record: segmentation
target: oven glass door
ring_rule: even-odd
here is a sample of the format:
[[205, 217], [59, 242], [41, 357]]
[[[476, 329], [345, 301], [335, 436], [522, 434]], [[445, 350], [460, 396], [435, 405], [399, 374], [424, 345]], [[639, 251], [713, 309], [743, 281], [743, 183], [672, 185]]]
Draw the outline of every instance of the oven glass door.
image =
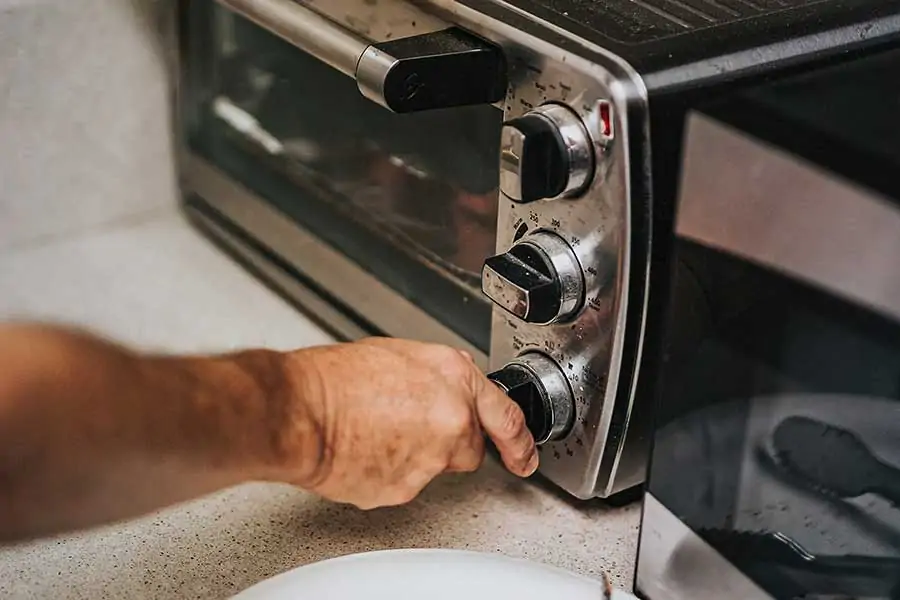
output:
[[[499, 139], [503, 110], [489, 104], [398, 115], [362, 96], [355, 81], [252, 22], [211, 0], [197, 0], [187, 3], [186, 85], [182, 107], [190, 151], [276, 208], [282, 215], [312, 233], [483, 353], [488, 351], [491, 307], [480, 291], [480, 272], [484, 259], [494, 252], [497, 220]], [[281, 257], [303, 271], [304, 256]], [[266, 236], [255, 235], [257, 243], [267, 245]], [[353, 307], [354, 298], [336, 298]], [[414, 338], [417, 332], [399, 332]]]
[[[892, 75], [900, 64], [899, 51], [762, 89], [710, 117], [694, 117], [689, 128], [675, 248], [676, 265], [663, 384], [648, 487], [649, 494], [742, 574], [773, 598], [900, 598], [900, 278], [895, 263], [900, 244], [900, 201], [890, 193], [886, 172], [895, 179], [900, 160], [898, 105], [900, 84]], [[722, 590], [736, 583], [725, 567], [709, 568], [713, 563], [688, 543], [674, 548], [666, 560], [672, 581], [710, 578], [712, 588]], [[816, 152], [844, 157], [844, 164], [824, 169], [796, 156]], [[655, 542], [645, 534], [640, 552], [651, 560]], [[757, 135], [767, 124], [778, 130], [764, 143]], [[734, 108], [743, 127], [723, 123]], [[647, 590], [657, 583], [638, 571]], [[834, 172], [839, 166], [864, 186]], [[645, 520], [646, 532], [658, 524]]]

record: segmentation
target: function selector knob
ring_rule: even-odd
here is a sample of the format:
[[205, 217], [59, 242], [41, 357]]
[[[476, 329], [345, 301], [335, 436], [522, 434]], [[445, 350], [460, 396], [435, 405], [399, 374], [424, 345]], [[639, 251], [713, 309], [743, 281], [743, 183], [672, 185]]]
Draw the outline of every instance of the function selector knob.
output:
[[502, 127], [501, 142], [500, 188], [504, 195], [517, 202], [528, 203], [543, 199], [575, 196], [584, 191], [592, 180], [595, 164], [592, 140], [581, 118], [569, 108], [560, 104], [551, 103], [540, 106], [520, 117], [509, 120]]
[[582, 307], [585, 293], [584, 275], [580, 263], [570, 246], [557, 234], [545, 231], [537, 231], [524, 237], [505, 253], [490, 258], [485, 261], [482, 272], [482, 292], [496, 304], [527, 323], [548, 325], [569, 319]]
[[515, 402], [522, 408], [525, 416], [526, 424], [538, 445], [564, 438], [571, 430], [574, 419], [574, 397], [567, 379], [561, 368], [551, 358], [539, 353], [526, 353], [495, 372], [488, 374], [488, 378], [496, 384]]

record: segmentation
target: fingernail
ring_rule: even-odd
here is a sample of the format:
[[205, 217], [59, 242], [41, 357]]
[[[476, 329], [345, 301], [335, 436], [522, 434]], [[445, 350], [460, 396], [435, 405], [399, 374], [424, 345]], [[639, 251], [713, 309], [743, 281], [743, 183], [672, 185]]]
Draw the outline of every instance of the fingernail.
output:
[[533, 475], [537, 470], [539, 466], [539, 456], [536, 450], [534, 450], [529, 460], [525, 469], [525, 477], [529, 477]]

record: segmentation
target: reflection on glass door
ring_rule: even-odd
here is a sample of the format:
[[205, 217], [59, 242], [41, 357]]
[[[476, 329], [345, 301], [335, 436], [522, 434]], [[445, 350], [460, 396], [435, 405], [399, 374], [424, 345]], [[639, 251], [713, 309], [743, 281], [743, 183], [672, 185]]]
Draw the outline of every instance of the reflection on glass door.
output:
[[900, 326], [775, 273], [702, 246], [683, 241], [678, 242], [677, 300], [672, 315], [691, 315], [671, 350], [648, 490], [688, 526], [775, 598], [872, 598], [894, 600], [900, 593]]
[[190, 114], [195, 115], [191, 139], [193, 150], [276, 206], [279, 210], [341, 252], [468, 341], [486, 352], [489, 340], [491, 308], [480, 292], [480, 269], [485, 258], [494, 252], [497, 214], [499, 134], [503, 111], [489, 105], [396, 115], [361, 96], [355, 82], [239, 16], [207, 0], [198, 0], [191, 9], [195, 39], [191, 61], [209, 73], [201, 89], [191, 94]]

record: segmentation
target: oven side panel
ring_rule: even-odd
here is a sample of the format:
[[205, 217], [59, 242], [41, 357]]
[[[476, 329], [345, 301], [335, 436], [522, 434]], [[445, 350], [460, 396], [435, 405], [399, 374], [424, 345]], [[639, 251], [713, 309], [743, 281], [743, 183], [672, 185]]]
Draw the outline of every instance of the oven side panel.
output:
[[[784, 535], [816, 557], [851, 555], [888, 560], [896, 557], [896, 512], [873, 500], [836, 498], [785, 469], [774, 433], [793, 418], [814, 419], [854, 432], [888, 462], [896, 462], [897, 367], [900, 296], [893, 258], [900, 228], [896, 184], [884, 176], [896, 166], [896, 148], [881, 145], [878, 133], [894, 126], [892, 94], [873, 96], [858, 121], [834, 119], [859, 100], [856, 94], [895, 69], [899, 53], [895, 50], [873, 55], [858, 53], [855, 60], [762, 87], [688, 119], [676, 229], [678, 267], [669, 300], [665, 368], [652, 373], [666, 392], [657, 412], [654, 450], [640, 542], [637, 588], [647, 598], [768, 598], [748, 580], [795, 598], [820, 584], [793, 561], [766, 548], [772, 534]], [[869, 593], [842, 591], [849, 597], [881, 597], [890, 577], [854, 578], [837, 568], [830, 585], [856, 585]], [[853, 453], [824, 449], [830, 470], [855, 469]], [[815, 447], [822, 436], [811, 436], [804, 446]], [[820, 105], [829, 118], [814, 113]]]

